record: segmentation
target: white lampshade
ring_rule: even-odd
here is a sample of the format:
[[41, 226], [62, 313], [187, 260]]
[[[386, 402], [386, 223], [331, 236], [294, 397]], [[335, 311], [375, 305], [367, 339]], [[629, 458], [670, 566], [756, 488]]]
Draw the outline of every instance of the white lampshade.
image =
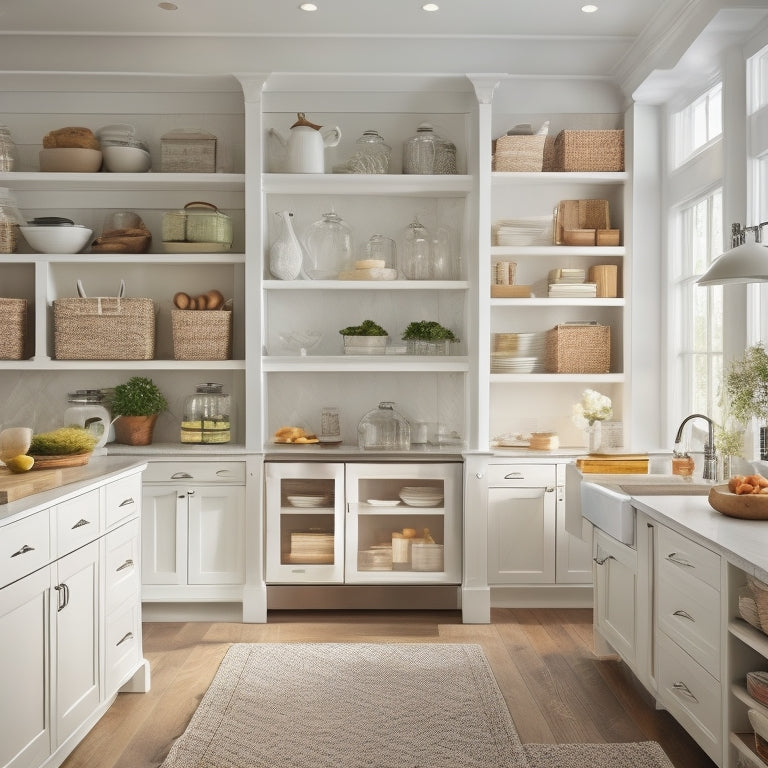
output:
[[755, 242], [749, 242], [730, 249], [718, 257], [706, 272], [696, 282], [700, 285], [715, 285], [748, 283], [768, 281], [768, 250], [765, 245]]

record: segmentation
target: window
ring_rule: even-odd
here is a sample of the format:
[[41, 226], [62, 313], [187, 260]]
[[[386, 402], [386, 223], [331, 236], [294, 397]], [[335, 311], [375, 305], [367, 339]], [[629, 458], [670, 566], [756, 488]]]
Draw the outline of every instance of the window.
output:
[[753, 114], [762, 108], [768, 105], [768, 47], [766, 47], [748, 61], [748, 77], [750, 100], [748, 107], [749, 114]]
[[673, 166], [678, 167], [684, 163], [700, 150], [722, 134], [722, 83], [718, 84], [674, 114], [672, 123], [674, 140], [674, 149]]
[[675, 355], [675, 374], [672, 380], [674, 388], [680, 388], [675, 394], [676, 410], [681, 417], [691, 413], [705, 413], [718, 422], [720, 418], [719, 402], [723, 363], [723, 290], [721, 286], [701, 287], [695, 282], [722, 251], [722, 188], [718, 188], [679, 208], [675, 216], [675, 239], [672, 250], [674, 262], [671, 274], [672, 283], [671, 287], [673, 330], [672, 348]]

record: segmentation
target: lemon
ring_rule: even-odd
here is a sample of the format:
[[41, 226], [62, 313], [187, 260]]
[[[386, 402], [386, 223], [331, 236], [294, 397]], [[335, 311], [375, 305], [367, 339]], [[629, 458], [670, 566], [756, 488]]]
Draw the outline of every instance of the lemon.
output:
[[14, 473], [22, 473], [30, 470], [34, 464], [34, 458], [31, 456], [22, 454], [9, 459], [5, 462], [6, 466]]

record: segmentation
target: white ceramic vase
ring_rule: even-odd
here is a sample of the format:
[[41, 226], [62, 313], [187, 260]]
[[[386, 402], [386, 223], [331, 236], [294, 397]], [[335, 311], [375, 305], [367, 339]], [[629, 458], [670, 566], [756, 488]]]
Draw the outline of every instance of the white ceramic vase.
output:
[[601, 429], [601, 421], [595, 421], [585, 429], [586, 443], [586, 448], [589, 453], [597, 453], [600, 448], [602, 440]]
[[269, 270], [273, 277], [282, 280], [293, 280], [299, 277], [302, 268], [303, 254], [301, 246], [293, 228], [291, 219], [293, 215], [290, 211], [280, 211], [275, 213], [281, 220], [281, 232], [270, 248]]

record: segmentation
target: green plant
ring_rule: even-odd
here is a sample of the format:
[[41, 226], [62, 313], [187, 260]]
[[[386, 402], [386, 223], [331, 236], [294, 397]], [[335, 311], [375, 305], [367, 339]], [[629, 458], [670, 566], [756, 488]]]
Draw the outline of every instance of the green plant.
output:
[[446, 340], [457, 342], [459, 340], [451, 330], [434, 321], [419, 321], [410, 323], [405, 330], [402, 336], [403, 340], [435, 341]]
[[362, 324], [358, 326], [351, 326], [340, 330], [339, 333], [344, 336], [387, 336], [388, 332], [372, 320], [364, 320]]
[[78, 427], [62, 427], [49, 432], [40, 433], [33, 435], [28, 454], [33, 455], [65, 455], [92, 452], [98, 439], [85, 429]]
[[128, 382], [115, 386], [111, 401], [111, 408], [113, 416], [147, 416], [163, 412], [168, 406], [167, 401], [160, 390], [150, 378], [136, 376], [129, 378]]
[[725, 388], [728, 400], [727, 404], [731, 414], [745, 425], [753, 417], [761, 421], [768, 421], [768, 355], [762, 341], [746, 349], [744, 357], [732, 361], [728, 368], [725, 379]]

